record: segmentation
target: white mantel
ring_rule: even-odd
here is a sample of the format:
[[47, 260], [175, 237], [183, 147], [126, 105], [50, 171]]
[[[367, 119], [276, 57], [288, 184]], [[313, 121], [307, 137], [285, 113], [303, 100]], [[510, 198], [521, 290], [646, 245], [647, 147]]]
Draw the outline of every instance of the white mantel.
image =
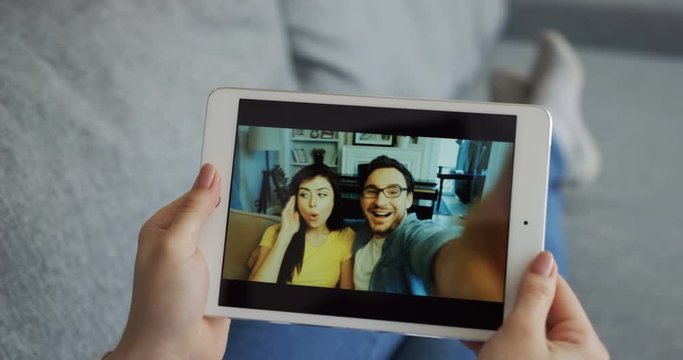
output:
[[383, 155], [393, 158], [401, 162], [411, 173], [415, 179], [430, 179], [435, 177], [436, 173], [436, 162], [438, 161], [432, 148], [433, 146], [431, 140], [423, 145], [425, 146], [404, 148], [390, 147], [347, 145], [342, 146], [341, 169], [341, 174], [346, 175], [356, 174], [358, 165], [368, 163], [378, 156]]

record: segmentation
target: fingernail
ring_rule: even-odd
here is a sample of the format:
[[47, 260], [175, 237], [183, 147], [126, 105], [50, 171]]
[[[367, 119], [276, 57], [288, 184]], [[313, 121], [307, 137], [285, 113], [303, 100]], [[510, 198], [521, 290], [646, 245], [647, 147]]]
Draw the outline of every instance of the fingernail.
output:
[[531, 265], [530, 270], [532, 273], [549, 276], [552, 270], [554, 261], [551, 253], [547, 251], [543, 251], [535, 258]]
[[193, 188], [202, 188], [207, 189], [211, 186], [215, 173], [215, 169], [213, 165], [207, 163], [202, 166], [193, 186]]

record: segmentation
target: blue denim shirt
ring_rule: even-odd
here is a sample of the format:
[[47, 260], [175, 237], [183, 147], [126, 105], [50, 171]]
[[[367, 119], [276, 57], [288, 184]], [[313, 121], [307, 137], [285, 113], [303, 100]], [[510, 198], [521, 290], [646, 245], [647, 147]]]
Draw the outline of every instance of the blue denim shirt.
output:
[[[382, 248], [382, 254], [371, 275], [369, 286], [369, 291], [375, 291], [406, 294], [423, 295], [434, 293], [433, 262], [438, 251], [444, 244], [462, 233], [462, 227], [447, 228], [432, 220], [418, 220], [415, 214], [408, 214], [394, 231], [387, 236]], [[354, 254], [369, 242], [373, 234], [367, 222], [357, 223], [354, 227], [357, 232], [353, 247]]]

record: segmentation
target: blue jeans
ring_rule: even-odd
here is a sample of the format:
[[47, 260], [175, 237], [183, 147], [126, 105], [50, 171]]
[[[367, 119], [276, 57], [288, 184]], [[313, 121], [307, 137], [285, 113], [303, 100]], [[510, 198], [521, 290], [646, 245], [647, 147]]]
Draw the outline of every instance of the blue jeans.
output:
[[[396, 360], [409, 359], [475, 359], [474, 354], [459, 342], [454, 340], [413, 337], [397, 334], [296, 325], [284, 325], [242, 320], [233, 320], [231, 326], [225, 359], [371, 359], [392, 359]], [[564, 222], [564, 200], [560, 185], [564, 175], [564, 160], [557, 146], [553, 144], [551, 151], [546, 230], [546, 249], [553, 253], [558, 265], [559, 272], [566, 277], [566, 264]]]

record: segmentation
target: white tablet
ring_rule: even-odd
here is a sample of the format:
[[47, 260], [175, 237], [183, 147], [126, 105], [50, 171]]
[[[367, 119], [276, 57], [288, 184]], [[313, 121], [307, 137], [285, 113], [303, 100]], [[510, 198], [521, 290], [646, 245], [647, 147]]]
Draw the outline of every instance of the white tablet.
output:
[[293, 323], [352, 328], [484, 341], [500, 326], [511, 309], [522, 274], [535, 255], [543, 249], [551, 124], [550, 115], [540, 107], [523, 105], [350, 96], [224, 88], [213, 91], [208, 98], [202, 162], [214, 164], [222, 176], [221, 201], [207, 223], [200, 241], [209, 268], [209, 293], [206, 315]]

